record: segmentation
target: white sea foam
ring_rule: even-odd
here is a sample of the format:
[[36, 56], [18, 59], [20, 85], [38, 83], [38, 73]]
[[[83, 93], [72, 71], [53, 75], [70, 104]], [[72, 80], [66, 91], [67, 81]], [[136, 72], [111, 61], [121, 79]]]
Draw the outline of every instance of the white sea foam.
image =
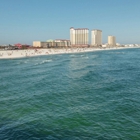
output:
[[18, 65], [22, 64], [26, 64], [28, 62], [26, 61], [20, 61], [17, 63]]
[[49, 60], [44, 60], [41, 62], [35, 63], [35, 65], [40, 65], [46, 63], [53, 61], [51, 59]]
[[86, 55], [81, 55], [81, 57], [85, 56]]

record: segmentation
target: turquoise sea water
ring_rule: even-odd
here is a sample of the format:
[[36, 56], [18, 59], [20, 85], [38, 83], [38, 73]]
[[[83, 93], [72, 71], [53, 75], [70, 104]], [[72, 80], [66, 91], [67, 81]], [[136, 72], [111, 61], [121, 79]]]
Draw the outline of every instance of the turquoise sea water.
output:
[[131, 140], [140, 140], [140, 49], [125, 49], [123, 50], [116, 50], [92, 52], [87, 53], [71, 54], [55, 55], [43, 56], [28, 58], [5, 60], [0, 60], [0, 140], [54, 140]]

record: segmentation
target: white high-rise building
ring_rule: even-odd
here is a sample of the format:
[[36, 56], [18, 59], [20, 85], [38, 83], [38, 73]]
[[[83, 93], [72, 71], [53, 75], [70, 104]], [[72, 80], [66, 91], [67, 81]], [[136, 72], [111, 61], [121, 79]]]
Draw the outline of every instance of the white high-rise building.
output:
[[108, 36], [108, 45], [111, 46], [116, 46], [116, 40], [115, 36]]
[[100, 30], [94, 29], [96, 30], [92, 30], [91, 33], [91, 45], [93, 46], [97, 46], [102, 45], [102, 31]]
[[75, 29], [73, 27], [71, 28], [70, 29], [70, 37], [71, 45], [88, 45], [89, 43], [89, 38], [88, 40], [89, 33], [89, 29], [85, 28], [81, 28]]

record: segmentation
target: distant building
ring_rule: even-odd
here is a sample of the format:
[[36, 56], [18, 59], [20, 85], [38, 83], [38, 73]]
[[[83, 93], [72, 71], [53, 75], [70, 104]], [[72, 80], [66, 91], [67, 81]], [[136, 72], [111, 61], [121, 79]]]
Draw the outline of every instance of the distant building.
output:
[[106, 44], [102, 44], [102, 47], [107, 47], [108, 46], [107, 42]]
[[102, 45], [102, 31], [100, 30], [94, 29], [96, 30], [92, 30], [91, 33], [91, 46], [98, 46]]
[[108, 36], [108, 45], [111, 46], [116, 46], [116, 40], [115, 36]]
[[14, 46], [19, 48], [20, 50], [22, 48], [22, 44], [18, 43], [16, 44], [14, 44]]
[[33, 47], [41, 47], [41, 41], [33, 41]]
[[89, 29], [87, 28], [82, 28], [74, 29], [72, 26], [70, 29], [70, 41], [72, 46], [84, 45], [88, 45], [89, 43], [88, 36], [89, 38]]
[[57, 45], [59, 48], [59, 46], [62, 47], [66, 47], [70, 46], [70, 40], [62, 39], [57, 39], [53, 41], [58, 44]]
[[69, 47], [70, 45], [70, 40], [58, 39], [54, 40], [47, 40], [46, 42], [44, 41], [33, 41], [33, 47], [41, 47], [45, 48], [58, 47]]
[[118, 47], [123, 46], [119, 43], [116, 43], [116, 47], [117, 45]]

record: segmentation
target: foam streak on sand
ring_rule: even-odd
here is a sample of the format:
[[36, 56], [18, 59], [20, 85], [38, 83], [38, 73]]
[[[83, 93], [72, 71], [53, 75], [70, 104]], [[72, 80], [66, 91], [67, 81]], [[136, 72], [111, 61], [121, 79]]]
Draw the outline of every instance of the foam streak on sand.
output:
[[[4, 50], [0, 51], [0, 59], [10, 59], [14, 58], [29, 57], [44, 55], [57, 54], [72, 53], [88, 52], [95, 51], [106, 50], [121, 49], [125, 49], [126, 47], [115, 47], [111, 48], [76, 48], [60, 49], [36, 49], [20, 50]], [[133, 47], [127, 47], [128, 48], [135, 48]], [[136, 48], [138, 48], [137, 46]]]

